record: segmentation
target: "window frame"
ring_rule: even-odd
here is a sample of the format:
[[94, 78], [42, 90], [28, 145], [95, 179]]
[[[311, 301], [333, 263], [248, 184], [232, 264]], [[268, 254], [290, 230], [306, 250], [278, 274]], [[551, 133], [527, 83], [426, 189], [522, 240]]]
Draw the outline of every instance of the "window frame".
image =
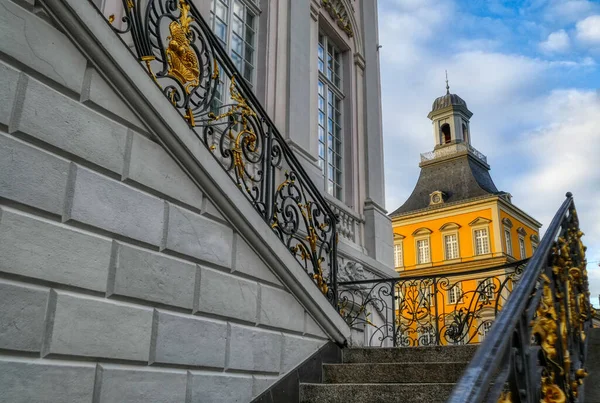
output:
[[[257, 76], [258, 47], [259, 21], [259, 17], [261, 13], [260, 4], [260, 0], [210, 0], [210, 27], [243, 78], [254, 91], [256, 86]], [[221, 17], [217, 15], [216, 6], [219, 3], [223, 4], [227, 9], [226, 21], [223, 21]], [[225, 40], [216, 32], [216, 18], [225, 24]], [[233, 47], [233, 35], [240, 37], [242, 49], [242, 56]], [[242, 21], [242, 37], [234, 30], [234, 20], [236, 17]], [[236, 14], [234, 3], [240, 3], [243, 7], [244, 13], [243, 18]], [[246, 54], [248, 44], [253, 52], [252, 60], [248, 61]], [[247, 42], [248, 28], [250, 28], [254, 36], [252, 42]], [[251, 78], [246, 77], [246, 64], [250, 65], [252, 69]], [[233, 52], [241, 59], [242, 69], [236, 64]], [[251, 13], [253, 20], [253, 26], [248, 25], [247, 14]], [[223, 83], [224, 90], [229, 84], [230, 79], [228, 78]], [[223, 104], [229, 100], [222, 99]], [[225, 95], [221, 92], [221, 96]]]
[[518, 238], [519, 246], [520, 257], [521, 259], [525, 259], [526, 257], [526, 252], [525, 239], [523, 236], [519, 236]]
[[395, 240], [394, 243], [394, 266], [396, 269], [403, 268], [404, 266], [403, 245], [403, 240], [401, 239], [399, 240]]
[[462, 285], [462, 281], [457, 281], [452, 287], [447, 290], [448, 302], [449, 305], [452, 305], [460, 303], [462, 301], [463, 293]]
[[[472, 231], [473, 237], [473, 248], [474, 256], [485, 256], [491, 254], [491, 245], [490, 236], [489, 225], [484, 226], [474, 227]], [[477, 232], [479, 231], [485, 231], [487, 241], [486, 246], [487, 244], [487, 249], [486, 251], [482, 251], [482, 253], [478, 253], [477, 244]]]
[[[480, 343], [484, 341], [492, 327], [494, 322], [494, 320], [489, 318], [482, 318], [481, 321], [480, 334], [479, 332]], [[487, 326], [485, 325], [489, 325], [489, 327]]]
[[[481, 293], [482, 288], [485, 290], [486, 296], [490, 302], [495, 300], [494, 277], [489, 277], [482, 280], [478, 280], [477, 286], [476, 290], [480, 290]], [[490, 288], [485, 285], [481, 286], [482, 283], [487, 283], [489, 282], [490, 284]]]
[[[317, 158], [323, 178], [324, 192], [343, 202], [345, 189], [345, 174], [344, 169], [345, 157], [344, 149], [345, 145], [344, 126], [345, 108], [344, 79], [344, 51], [329, 34], [319, 28], [317, 43]], [[328, 56], [332, 56], [332, 69], [329, 69], [327, 64]], [[330, 118], [332, 122], [332, 132], [329, 131], [329, 122]], [[324, 133], [321, 140], [321, 128]], [[330, 46], [334, 54], [329, 52]], [[330, 116], [330, 109], [334, 110]], [[323, 155], [321, 155], [321, 146], [323, 150]], [[331, 79], [328, 75], [331, 70]], [[331, 93], [331, 103], [329, 99]], [[331, 167], [333, 172], [329, 172]]]
[[512, 235], [510, 229], [511, 228], [505, 227], [504, 228], [505, 249], [507, 255], [512, 256], [514, 256], [513, 252], [512, 243]]
[[[431, 247], [430, 236], [424, 236], [416, 238], [415, 239], [415, 249], [416, 265], [423, 265], [430, 264], [432, 263], [431, 254]], [[419, 245], [420, 242], [426, 242], [427, 257], [427, 261], [421, 261], [421, 255]]]
[[[452, 231], [454, 232], [447, 232], [442, 234], [443, 243], [444, 249], [444, 256], [445, 260], [449, 261], [450, 260], [456, 260], [460, 259], [460, 245], [458, 233], [457, 231]], [[451, 257], [448, 254], [448, 249], [447, 238], [449, 238], [450, 237], [454, 237], [455, 239], [454, 244], [455, 242], [456, 249], [455, 247], [456, 255]]]

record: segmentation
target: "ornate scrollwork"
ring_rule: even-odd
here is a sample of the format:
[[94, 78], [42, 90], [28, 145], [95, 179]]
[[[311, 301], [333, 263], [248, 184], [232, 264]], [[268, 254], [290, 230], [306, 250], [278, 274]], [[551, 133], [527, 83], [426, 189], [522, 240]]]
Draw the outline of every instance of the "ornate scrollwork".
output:
[[[165, 96], [181, 115], [261, 216], [305, 269], [322, 292], [337, 306], [335, 289], [337, 237], [336, 230], [337, 218], [292, 152], [289, 146], [273, 124], [211, 29], [190, 0], [123, 0], [124, 19], [125, 29], [112, 28], [119, 34], [127, 33], [131, 35], [139, 61], [159, 87]], [[114, 16], [109, 19], [109, 23], [114, 23]], [[229, 86], [229, 93], [222, 91]]]
[[178, 20], [172, 21], [169, 25], [170, 36], [167, 36], [168, 44], [166, 51], [167, 62], [169, 66], [168, 75], [178, 80], [184, 87], [187, 94], [189, 94], [193, 88], [199, 85], [199, 65], [197, 56], [191, 47], [190, 40], [191, 35], [190, 24], [194, 20], [189, 15], [190, 6], [183, 0], [179, 0], [179, 4], [180, 16]]
[[[339, 286], [339, 299], [342, 310], [342, 315], [350, 326], [367, 325], [372, 335], [369, 340], [370, 346], [380, 346], [389, 341], [399, 347], [479, 343], [483, 339], [513, 288], [519, 280], [523, 271], [523, 263], [490, 268], [490, 272], [472, 275], [470, 281], [477, 282], [477, 286], [458, 295], [454, 294], [455, 300], [449, 301], [450, 290], [456, 290], [467, 274], [458, 272], [454, 276], [405, 278], [385, 280], [363, 280], [342, 282]], [[373, 317], [386, 318], [375, 324]], [[496, 275], [488, 273], [505, 273]]]
[[349, 37], [353, 37], [354, 35], [348, 12], [345, 5], [339, 0], [321, 0], [321, 5], [327, 10], [331, 17], [335, 20], [338, 25]]

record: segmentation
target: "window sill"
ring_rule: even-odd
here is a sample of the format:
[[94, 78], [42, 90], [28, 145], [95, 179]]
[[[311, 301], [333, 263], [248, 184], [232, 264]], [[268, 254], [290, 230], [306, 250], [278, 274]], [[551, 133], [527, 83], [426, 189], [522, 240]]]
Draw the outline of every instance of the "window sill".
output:
[[462, 258], [458, 257], [460, 258], [450, 259], [448, 259], [444, 260], [444, 264], [451, 264], [458, 263], [462, 262]]
[[431, 267], [433, 266], [433, 263], [431, 262], [428, 263], [418, 264], [414, 266], [414, 269], [417, 269]]
[[475, 260], [486, 259], [494, 257], [492, 253], [488, 253], [486, 254], [478, 255], [474, 255], [473, 258]]

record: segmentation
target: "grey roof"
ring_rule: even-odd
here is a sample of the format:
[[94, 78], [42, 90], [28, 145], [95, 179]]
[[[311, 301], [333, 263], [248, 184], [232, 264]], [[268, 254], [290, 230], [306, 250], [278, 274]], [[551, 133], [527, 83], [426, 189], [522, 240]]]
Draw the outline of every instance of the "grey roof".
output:
[[443, 207], [447, 204], [488, 195], [495, 195], [505, 193], [498, 191], [489, 173], [488, 169], [469, 154], [465, 154], [422, 165], [420, 175], [416, 185], [411, 195], [403, 205], [389, 215], [394, 216], [430, 207], [430, 194], [437, 190], [445, 193], [444, 202], [436, 207]]
[[443, 109], [450, 106], [462, 106], [468, 109], [465, 101], [459, 96], [455, 94], [451, 94], [449, 92], [443, 96], [439, 97], [433, 102], [432, 109], [431, 113], [436, 112], [435, 111]]

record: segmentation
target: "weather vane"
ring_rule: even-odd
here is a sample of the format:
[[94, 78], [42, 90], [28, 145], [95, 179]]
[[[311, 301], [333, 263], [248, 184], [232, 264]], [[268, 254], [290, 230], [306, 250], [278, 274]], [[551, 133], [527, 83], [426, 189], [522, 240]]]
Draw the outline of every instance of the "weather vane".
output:
[[446, 86], [447, 94], [451, 94], [449, 92], [449, 84], [447, 70], [445, 70], [446, 78]]

